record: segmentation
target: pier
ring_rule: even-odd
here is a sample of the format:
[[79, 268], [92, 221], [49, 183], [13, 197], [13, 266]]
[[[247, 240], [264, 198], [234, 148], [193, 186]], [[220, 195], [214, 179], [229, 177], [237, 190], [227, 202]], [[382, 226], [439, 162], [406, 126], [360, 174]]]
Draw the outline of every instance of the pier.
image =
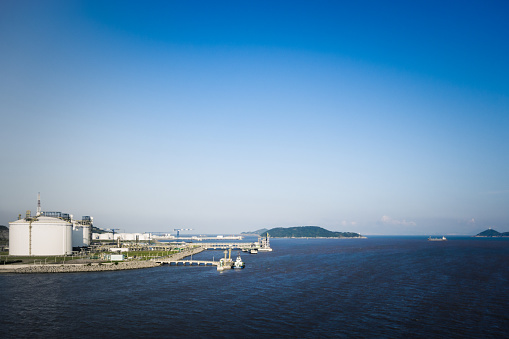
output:
[[247, 249], [245, 250], [256, 249], [259, 247], [256, 243], [202, 243], [197, 245], [207, 250], [226, 250], [224, 249], [240, 250]]
[[[203, 266], [201, 267], [210, 266], [218, 266], [218, 261], [200, 260], [193, 260], [192, 257], [193, 254], [197, 254], [207, 249], [201, 246], [195, 246], [194, 248], [186, 251], [173, 254], [168, 257], [162, 257], [151, 260], [159, 265], [185, 266]], [[189, 260], [183, 258], [191, 257], [192, 258]]]
[[[232, 250], [240, 250], [249, 252], [251, 249], [271, 251], [267, 240], [265, 241], [251, 243], [243, 242], [231, 243], [233, 242], [221, 242], [192, 244], [195, 247], [186, 251], [174, 254], [168, 257], [161, 257], [156, 259], [152, 259], [156, 264], [160, 265], [183, 266], [202, 266], [200, 267], [220, 266], [220, 261], [200, 260], [193, 260], [191, 255], [207, 250], [229, 250], [230, 256]], [[187, 258], [191, 256], [190, 260], [183, 258]]]
[[216, 266], [218, 265], [218, 261], [193, 260], [172, 260], [168, 259], [166, 260], [155, 260], [155, 262], [161, 265], [165, 265], [184, 266]]
[[159, 240], [169, 240], [180, 241], [184, 240], [195, 241], [201, 241], [206, 240], [204, 241], [213, 240], [242, 240], [244, 236], [217, 236], [213, 237], [199, 236], [190, 236], [192, 237], [181, 236], [177, 237], [173, 236], [160, 236], [154, 235], [153, 234], [152, 239]]

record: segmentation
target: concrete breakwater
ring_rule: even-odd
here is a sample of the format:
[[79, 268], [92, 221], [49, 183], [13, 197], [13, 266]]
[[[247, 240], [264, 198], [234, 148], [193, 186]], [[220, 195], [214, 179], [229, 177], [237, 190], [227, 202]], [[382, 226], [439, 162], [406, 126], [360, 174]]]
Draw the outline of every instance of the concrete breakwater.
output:
[[13, 270], [14, 273], [60, 273], [83, 272], [110, 271], [134, 269], [153, 267], [158, 266], [158, 264], [152, 261], [131, 261], [129, 262], [120, 262], [114, 264], [110, 263], [77, 264], [53, 265], [28, 265], [24, 267], [19, 267]]
[[[56, 264], [34, 265], [0, 265], [0, 272], [9, 273], [62, 273], [85, 272], [110, 271], [146, 268], [159, 266], [161, 265], [154, 260], [147, 260], [141, 261], [136, 260], [132, 261], [123, 261], [111, 263], [98, 263], [76, 264], [66, 263], [68, 264]], [[200, 252], [204, 250], [203, 248], [200, 247], [173, 254], [165, 258], [172, 260], [181, 260], [184, 258]]]

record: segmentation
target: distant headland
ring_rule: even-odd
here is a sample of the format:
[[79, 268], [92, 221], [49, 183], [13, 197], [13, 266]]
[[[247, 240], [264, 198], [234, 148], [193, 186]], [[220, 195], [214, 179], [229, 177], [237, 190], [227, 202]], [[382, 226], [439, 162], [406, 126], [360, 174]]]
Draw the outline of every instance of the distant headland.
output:
[[263, 228], [255, 231], [241, 232], [241, 235], [250, 236], [250, 235], [255, 236], [259, 236], [263, 233], [269, 230], [265, 228]]
[[476, 235], [475, 237], [509, 237], [509, 232], [507, 232], [501, 233], [493, 229], [490, 228]]
[[244, 234], [257, 234], [263, 237], [268, 233], [270, 237], [277, 238], [366, 238], [361, 235], [357, 233], [349, 232], [333, 232], [317, 226], [298, 226], [296, 227], [291, 227], [285, 228], [281, 227], [270, 229], [271, 230], [263, 229], [252, 232], [247, 232]]

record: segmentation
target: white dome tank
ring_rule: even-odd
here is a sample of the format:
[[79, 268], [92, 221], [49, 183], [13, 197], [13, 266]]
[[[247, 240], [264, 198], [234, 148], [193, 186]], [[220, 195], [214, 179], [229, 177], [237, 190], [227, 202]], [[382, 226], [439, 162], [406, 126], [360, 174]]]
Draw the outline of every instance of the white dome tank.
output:
[[22, 219], [9, 223], [9, 255], [22, 256], [64, 255], [68, 254], [72, 254], [72, 223], [58, 218], [41, 216], [31, 219]]

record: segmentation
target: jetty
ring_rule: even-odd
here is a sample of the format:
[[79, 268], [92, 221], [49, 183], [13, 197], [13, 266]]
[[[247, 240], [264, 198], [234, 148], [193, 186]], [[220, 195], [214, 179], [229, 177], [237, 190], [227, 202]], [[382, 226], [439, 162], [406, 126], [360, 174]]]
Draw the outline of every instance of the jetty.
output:
[[163, 265], [184, 266], [218, 266], [218, 261], [195, 260], [178, 260], [164, 259], [162, 260], [153, 260], [158, 264]]
[[[167, 257], [163, 257], [152, 259], [151, 260], [157, 264], [160, 265], [187, 266], [217, 266], [219, 261], [197, 260], [193, 260], [192, 255], [199, 253], [207, 249], [202, 246], [197, 246], [189, 251], [182, 252], [171, 255]], [[190, 257], [192, 259], [183, 259]]]
[[198, 245], [201, 247], [207, 250], [226, 250], [230, 249], [235, 250], [254, 249], [258, 247], [257, 243], [248, 243], [242, 242], [244, 243], [202, 243]]
[[208, 250], [241, 250], [245, 252], [248, 252], [252, 250], [265, 251], [272, 251], [272, 248], [270, 246], [270, 237], [268, 233], [266, 233], [265, 237], [259, 237], [257, 242], [253, 242], [249, 243], [245, 242], [221, 242], [201, 243], [197, 245]]

